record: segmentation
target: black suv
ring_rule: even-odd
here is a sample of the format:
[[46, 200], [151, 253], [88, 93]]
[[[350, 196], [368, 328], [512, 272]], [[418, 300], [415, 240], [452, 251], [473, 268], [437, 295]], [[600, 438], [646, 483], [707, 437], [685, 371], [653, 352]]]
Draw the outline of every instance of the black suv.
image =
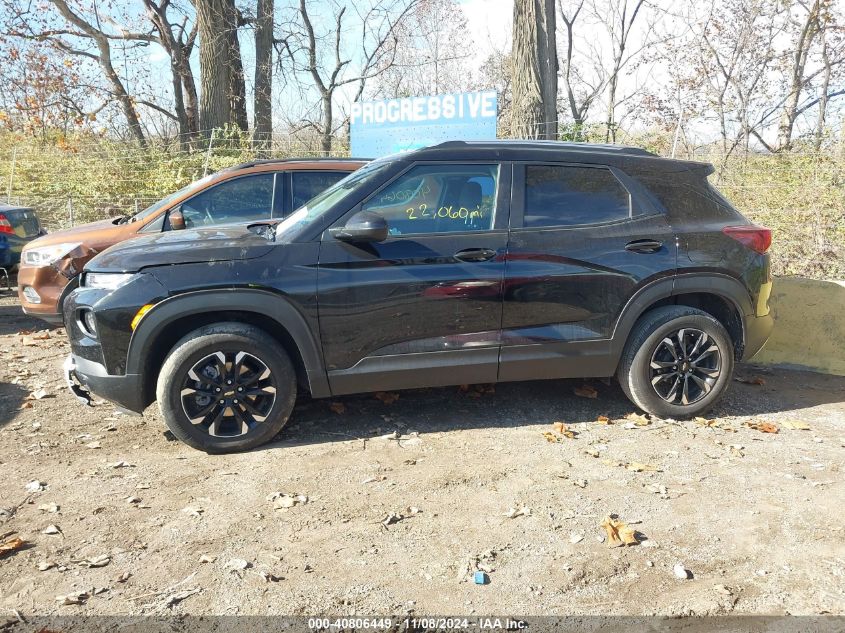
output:
[[707, 164], [665, 159], [635, 148], [546, 142], [496, 142], [452, 142], [374, 161], [301, 207], [276, 227], [221, 228], [163, 233], [124, 242], [98, 255], [86, 266], [81, 285], [66, 301], [65, 318], [73, 352], [66, 364], [67, 381], [82, 399], [91, 391], [137, 413], [157, 399], [170, 430], [189, 445], [210, 452], [245, 450], [274, 438], [290, 416], [299, 387], [315, 397], [430, 386], [576, 377], [617, 377], [625, 393], [639, 408], [663, 418], [697, 415], [713, 404], [729, 386], [735, 361], [756, 354], [771, 332], [769, 230], [749, 224], [706, 180], [714, 169]]

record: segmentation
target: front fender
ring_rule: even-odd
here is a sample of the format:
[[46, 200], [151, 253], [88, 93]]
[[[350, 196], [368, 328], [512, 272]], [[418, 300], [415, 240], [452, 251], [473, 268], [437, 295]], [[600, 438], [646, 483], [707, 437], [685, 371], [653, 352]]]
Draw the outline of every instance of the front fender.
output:
[[157, 304], [145, 314], [138, 324], [131, 337], [127, 359], [127, 373], [146, 373], [150, 359], [154, 357], [155, 345], [168, 326], [177, 320], [188, 316], [231, 311], [254, 313], [273, 320], [288, 333], [297, 347], [305, 368], [312, 396], [322, 397], [330, 394], [320, 346], [315, 334], [294, 304], [282, 295], [264, 290], [233, 288], [195, 291], [172, 296]]

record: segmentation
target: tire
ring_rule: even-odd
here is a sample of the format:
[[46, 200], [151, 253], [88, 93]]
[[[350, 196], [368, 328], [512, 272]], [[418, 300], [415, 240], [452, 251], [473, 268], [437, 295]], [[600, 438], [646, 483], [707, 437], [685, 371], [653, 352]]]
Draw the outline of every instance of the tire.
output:
[[194, 448], [209, 453], [225, 453], [249, 450], [267, 442], [279, 433], [288, 420], [295, 402], [297, 390], [296, 372], [288, 354], [276, 340], [258, 328], [240, 323], [228, 322], [205, 326], [190, 333], [177, 342], [167, 357], [158, 376], [156, 393], [159, 406], [168, 428], [177, 438]]
[[[731, 382], [734, 365], [734, 346], [729, 334], [721, 323], [711, 315], [695, 308], [673, 305], [654, 309], [641, 316], [631, 331], [620, 361], [617, 376], [624, 393], [639, 408], [660, 418], [684, 418], [698, 415], [710, 408], [723, 396]], [[685, 353], [680, 353], [683, 346]]]

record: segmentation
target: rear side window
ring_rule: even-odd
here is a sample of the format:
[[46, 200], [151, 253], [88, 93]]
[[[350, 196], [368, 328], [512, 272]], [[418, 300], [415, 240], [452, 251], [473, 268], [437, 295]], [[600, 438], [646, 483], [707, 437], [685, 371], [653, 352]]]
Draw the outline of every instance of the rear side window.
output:
[[306, 171], [300, 172], [294, 171], [292, 174], [292, 205], [291, 209], [297, 209], [319, 194], [344, 178], [349, 174], [345, 172], [329, 171]]
[[645, 176], [638, 178], [660, 202], [671, 216], [678, 218], [692, 218], [727, 220], [739, 217], [738, 213], [708, 181], [702, 178], [698, 181], [683, 180], [677, 176], [669, 175], [663, 177], [653, 176]]
[[472, 165], [444, 164], [436, 166], [427, 165], [414, 167], [378, 192], [363, 204], [362, 210], [380, 213], [387, 221], [391, 235], [446, 233], [487, 230], [493, 226], [499, 170], [498, 165]]
[[624, 219], [630, 217], [630, 195], [609, 169], [601, 168], [570, 166], [528, 165], [526, 169], [525, 203], [523, 224], [525, 228], [555, 227], [601, 223]]

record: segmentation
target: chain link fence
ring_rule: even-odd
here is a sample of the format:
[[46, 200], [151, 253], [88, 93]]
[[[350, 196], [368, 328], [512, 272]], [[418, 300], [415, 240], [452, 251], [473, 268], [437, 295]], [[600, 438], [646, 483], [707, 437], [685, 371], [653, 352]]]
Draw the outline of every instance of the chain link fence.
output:
[[[43, 141], [0, 135], [0, 200], [35, 207], [49, 231], [138, 211], [196, 179], [223, 168], [262, 157], [288, 158], [325, 156], [319, 136], [307, 133], [275, 136], [269, 143], [256, 144], [239, 134], [217, 134], [186, 145], [177, 139], [153, 140], [144, 149], [131, 142], [97, 137]], [[741, 154], [697, 153], [693, 158], [718, 166], [712, 182], [750, 219], [773, 228], [774, 236], [772, 251], [775, 273], [820, 278], [845, 278], [845, 160], [839, 151], [815, 153]], [[347, 137], [333, 138], [331, 156], [349, 156]]]

